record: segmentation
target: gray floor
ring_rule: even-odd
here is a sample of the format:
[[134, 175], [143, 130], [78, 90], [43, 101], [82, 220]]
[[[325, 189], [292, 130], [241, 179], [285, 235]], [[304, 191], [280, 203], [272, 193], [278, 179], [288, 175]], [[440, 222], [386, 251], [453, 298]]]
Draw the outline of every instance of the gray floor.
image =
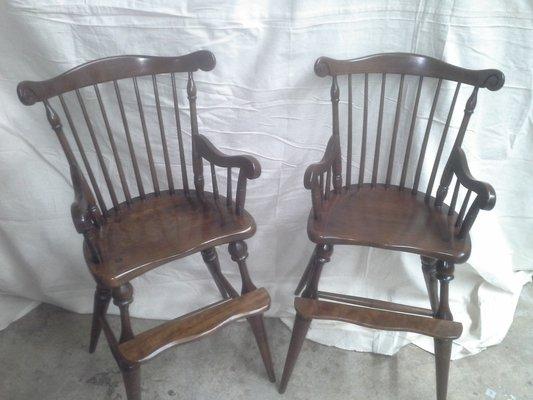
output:
[[[344, 351], [306, 341], [286, 393], [283, 397], [277, 394], [276, 387], [267, 380], [252, 336], [246, 323], [236, 323], [203, 340], [175, 348], [143, 366], [142, 373], [142, 387], [144, 399], [310, 399], [434, 399], [433, 356], [413, 346], [407, 346], [393, 357]], [[76, 314], [48, 305], [41, 306], [0, 333], [0, 400], [37, 399], [113, 399], [125, 399], [121, 376], [103, 339], [94, 355], [87, 354], [87, 342], [90, 325], [90, 316]], [[452, 363], [448, 399], [533, 399], [533, 285], [528, 284], [523, 291], [514, 322], [504, 342], [475, 356]], [[290, 331], [277, 319], [268, 319], [267, 323], [278, 380], [290, 337]], [[153, 326], [157, 321], [135, 320], [135, 328], [140, 330]], [[117, 318], [111, 317], [114, 327], [118, 324]]]

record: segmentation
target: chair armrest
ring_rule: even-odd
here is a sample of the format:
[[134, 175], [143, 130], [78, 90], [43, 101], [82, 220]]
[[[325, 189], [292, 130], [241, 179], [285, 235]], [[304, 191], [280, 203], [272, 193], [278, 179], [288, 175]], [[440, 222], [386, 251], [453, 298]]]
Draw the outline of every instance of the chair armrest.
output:
[[480, 209], [486, 210], [490, 210], [495, 206], [496, 198], [496, 194], [494, 189], [490, 184], [474, 179], [469, 169], [465, 153], [462, 149], [458, 149], [455, 156], [453, 170], [460, 183], [465, 187], [478, 195], [478, 204]]
[[79, 169], [76, 165], [71, 165], [71, 175], [75, 196], [74, 201], [71, 206], [71, 215], [76, 229], [78, 233], [84, 234], [95, 228], [96, 228], [102, 224], [102, 218], [101, 213], [89, 188]]
[[304, 177], [304, 185], [306, 189], [312, 189], [313, 181], [313, 177], [321, 174], [325, 172], [332, 167], [337, 153], [336, 153], [334, 144], [335, 144], [334, 138], [332, 135], [329, 140], [324, 154], [321, 161], [312, 164], [308, 166], [305, 172]]
[[198, 155], [217, 166], [228, 168], [239, 168], [245, 175], [247, 179], [255, 179], [259, 177], [261, 173], [261, 167], [257, 159], [248, 155], [228, 155], [218, 150], [212, 142], [204, 136], [200, 134], [192, 136], [195, 143]]

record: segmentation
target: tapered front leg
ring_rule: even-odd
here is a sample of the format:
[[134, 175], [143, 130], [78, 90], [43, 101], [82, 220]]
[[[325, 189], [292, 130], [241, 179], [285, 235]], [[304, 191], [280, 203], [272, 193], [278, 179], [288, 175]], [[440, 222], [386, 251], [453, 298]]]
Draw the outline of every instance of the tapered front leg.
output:
[[91, 332], [90, 339], [89, 352], [92, 353], [95, 351], [100, 335], [102, 328], [100, 320], [100, 317], [106, 314], [111, 297], [111, 290], [103, 286], [98, 285], [95, 291]]
[[[437, 400], [446, 400], [452, 344], [452, 340], [448, 339], [434, 339], [435, 349], [436, 377]], [[453, 280], [454, 266], [452, 263], [438, 262], [436, 276], [440, 283], [440, 294], [439, 305], [435, 317], [440, 319], [453, 320], [453, 316], [449, 307], [449, 282]]]
[[127, 400], [141, 400], [140, 370], [140, 366], [138, 364], [132, 366], [121, 368], [121, 372], [123, 377], [127, 398]]
[[308, 281], [309, 277], [314, 265], [316, 256], [316, 249], [315, 249], [301, 278], [294, 293], [297, 297], [301, 293], [303, 289], [306, 285]]
[[436, 275], [436, 270], [437, 260], [429, 257], [421, 256], [422, 269], [430, 302], [431, 308], [434, 313], [437, 311], [438, 305], [438, 289]]
[[[291, 338], [279, 389], [279, 393], [284, 393], [293, 370], [312, 320], [304, 318], [297, 313], [296, 315]], [[306, 287], [302, 294], [302, 297], [317, 299], [318, 295], [318, 286], [323, 266], [327, 262], [329, 262], [333, 250], [333, 246], [324, 244], [326, 245], [317, 245], [309, 265], [311, 265]]]
[[[275, 382], [275, 375], [270, 351], [262, 314], [247, 318], [255, 337], [266, 371], [271, 382]], [[247, 246], [244, 241], [230, 242], [228, 249], [233, 261], [235, 261], [238, 265], [242, 281], [242, 287], [241, 292], [244, 294], [256, 289], [249, 275], [248, 269], [246, 264], [246, 260], [248, 256]]]
[[279, 389], [279, 393], [282, 394], [286, 391], [287, 385], [302, 347], [304, 341], [312, 320], [304, 318], [297, 313], [295, 319], [293, 327], [291, 339], [286, 359], [282, 377]]

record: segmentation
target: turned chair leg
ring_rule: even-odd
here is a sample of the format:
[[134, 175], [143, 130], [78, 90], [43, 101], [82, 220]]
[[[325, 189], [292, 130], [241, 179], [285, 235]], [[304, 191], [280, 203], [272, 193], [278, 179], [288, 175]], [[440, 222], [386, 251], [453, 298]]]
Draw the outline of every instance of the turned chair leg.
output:
[[[113, 301], [115, 305], [119, 307], [121, 320], [121, 333], [119, 343], [121, 343], [134, 338], [133, 331], [131, 325], [129, 313], [129, 304], [131, 304], [133, 300], [133, 286], [129, 283], [124, 284], [124, 285], [117, 287], [112, 290]], [[128, 400], [141, 400], [140, 367], [138, 364], [130, 365], [122, 365], [119, 363], [123, 378]]]
[[436, 275], [436, 268], [437, 260], [426, 256], [421, 256], [422, 269], [430, 302], [431, 308], [434, 313], [438, 312], [437, 311], [438, 305], [438, 289]]
[[89, 353], [93, 353], [95, 351], [100, 335], [102, 328], [100, 320], [100, 317], [106, 314], [111, 297], [111, 290], [102, 286], [97, 285], [94, 296], [94, 301], [92, 323], [90, 338]]
[[140, 366], [137, 365], [130, 366], [121, 368], [121, 372], [122, 374], [126, 392], [127, 400], [141, 400], [140, 370]]
[[[436, 379], [437, 400], [446, 400], [452, 344], [452, 340], [448, 339], [434, 339], [435, 351]], [[440, 283], [440, 296], [438, 308], [435, 317], [440, 319], [453, 320], [453, 316], [449, 307], [449, 282], [453, 279], [454, 267], [454, 263], [445, 263], [438, 260], [437, 265], [436, 278]]]
[[234, 289], [229, 283], [222, 273], [216, 249], [213, 247], [202, 251], [202, 257], [209, 271], [212, 276], [219, 291], [224, 299], [228, 299], [230, 297], [234, 297], [238, 296], [237, 292]]
[[121, 323], [121, 333], [119, 343], [132, 339], [134, 336], [131, 326], [130, 318], [129, 313], [129, 306], [133, 301], [133, 288], [129, 282], [121, 286], [114, 288], [112, 292], [114, 304], [118, 307], [120, 311]]
[[[279, 390], [280, 394], [284, 393], [293, 370], [312, 320], [304, 318], [297, 313], [296, 315], [291, 338]], [[333, 249], [332, 245], [317, 245], [309, 263], [310, 269], [303, 274], [309, 274], [306, 279], [307, 285], [302, 294], [302, 297], [317, 299], [318, 285], [323, 266], [327, 262], [329, 262]]]
[[[270, 351], [262, 314], [247, 319], [250, 325], [254, 335], [266, 370], [270, 381], [275, 383], [275, 375]], [[238, 264], [239, 269], [242, 281], [242, 295], [256, 289], [249, 275], [248, 269], [246, 264], [246, 260], [248, 256], [247, 246], [244, 241], [237, 241], [229, 244], [228, 249], [231, 256], [232, 260]]]

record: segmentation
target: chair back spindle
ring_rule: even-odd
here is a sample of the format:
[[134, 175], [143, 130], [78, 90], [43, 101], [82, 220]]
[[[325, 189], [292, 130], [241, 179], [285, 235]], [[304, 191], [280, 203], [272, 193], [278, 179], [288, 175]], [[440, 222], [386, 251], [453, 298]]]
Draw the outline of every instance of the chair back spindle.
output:
[[[187, 91], [190, 109], [191, 136], [198, 135], [197, 112], [196, 104], [197, 94], [197, 89], [192, 72], [188, 72]], [[203, 164], [202, 160], [197, 151], [195, 142], [193, 139], [192, 144], [193, 170], [194, 174], [194, 183], [197, 195], [201, 198], [203, 195], [204, 187]]]
[[132, 140], [128, 122], [126, 115], [118, 82], [114, 79], [113, 83], [118, 105], [120, 112], [125, 134], [129, 151], [132, 164], [134, 171], [135, 177], [140, 198], [143, 199], [145, 198], [145, 193], [144, 188], [141, 177], [133, 143]]
[[366, 72], [364, 75], [364, 97], [363, 116], [361, 142], [361, 152], [360, 161], [359, 178], [358, 182], [359, 186], [362, 186], [364, 181], [365, 164], [366, 158], [367, 137], [368, 115], [368, 75]]
[[[180, 113], [188, 107], [180, 108], [179, 91], [185, 90], [188, 104], [191, 134], [191, 161], [194, 178], [194, 188], [198, 199], [204, 199], [204, 178], [202, 157], [197, 149], [198, 144], [194, 137], [198, 137], [197, 104], [197, 89], [193, 73], [199, 70], [208, 71], [215, 67], [215, 58], [209, 51], [200, 51], [183, 56], [173, 57], [122, 56], [101, 59], [86, 63], [47, 81], [33, 82], [21, 82], [17, 89], [21, 101], [27, 105], [43, 102], [50, 125], [56, 134], [69, 163], [74, 182], [84, 187], [74, 189], [84, 198], [95, 196], [94, 209], [104, 218], [125, 208], [130, 207], [133, 202], [146, 200], [150, 194], [157, 196], [179, 192], [189, 197], [188, 165]], [[240, 214], [244, 208], [247, 174], [240, 170], [235, 198], [232, 198], [232, 167], [223, 167], [227, 174], [227, 194], [226, 205]], [[221, 198], [215, 163], [210, 162], [210, 178], [213, 191], [213, 199], [217, 201]], [[71, 147], [59, 115], [52, 105], [56, 98], [74, 143], [75, 152]], [[147, 165], [153, 190], [149, 190], [143, 180], [141, 165]], [[160, 180], [157, 173], [161, 165], [167, 180]], [[166, 135], [175, 128], [177, 143]], [[135, 145], [138, 141], [145, 144], [146, 153]], [[186, 77], [179, 82], [178, 75], [186, 72]], [[181, 169], [177, 176], [172, 172], [177, 166]], [[160, 135], [152, 136], [152, 131], [157, 129]], [[182, 178], [176, 187], [176, 177]], [[105, 156], [109, 148], [110, 157]], [[113, 119], [116, 110], [117, 120]], [[127, 173], [132, 170], [131, 178]]]

